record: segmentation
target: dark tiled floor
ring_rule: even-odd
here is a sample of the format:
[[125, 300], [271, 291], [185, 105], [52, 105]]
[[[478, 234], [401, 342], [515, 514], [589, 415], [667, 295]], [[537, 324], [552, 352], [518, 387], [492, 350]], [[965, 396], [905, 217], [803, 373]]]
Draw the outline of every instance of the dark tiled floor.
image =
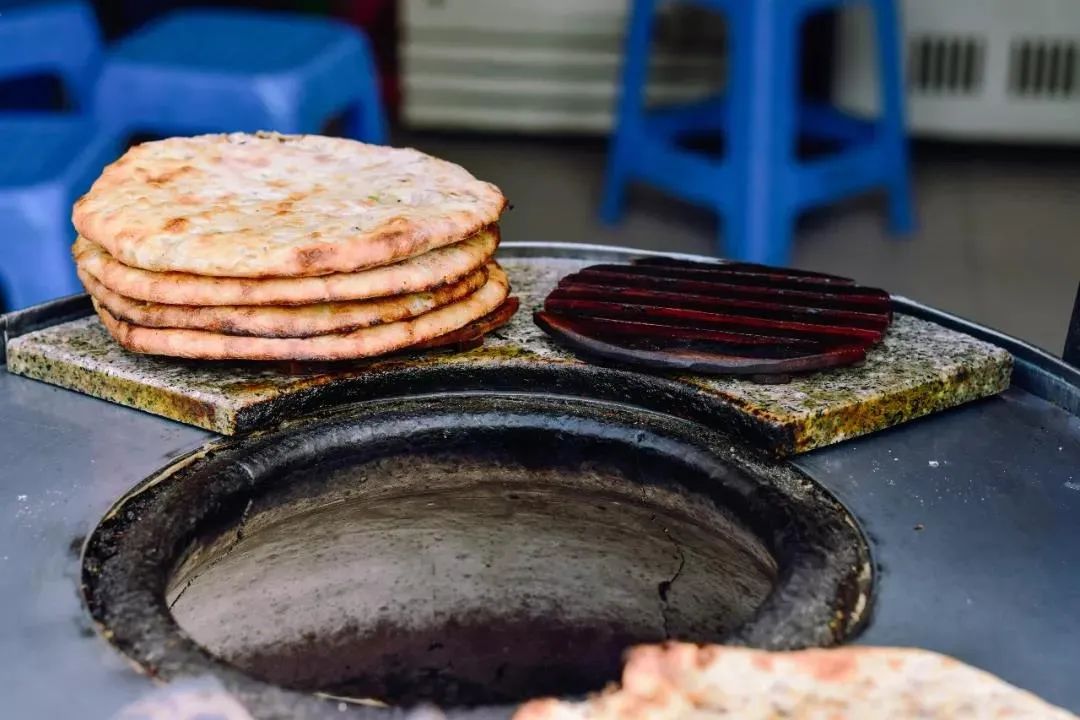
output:
[[[807, 215], [801, 223], [794, 252], [794, 266], [844, 274], [993, 326], [1060, 354], [1080, 274], [1080, 150], [919, 145], [915, 153], [915, 185], [920, 230], [908, 239], [892, 239], [884, 231], [882, 204], [877, 198], [863, 198]], [[717, 222], [709, 212], [674, 201], [646, 189], [635, 190], [625, 222], [613, 229], [598, 224], [595, 211], [602, 179], [604, 147], [596, 141], [561, 141], [503, 137], [402, 135], [396, 144], [409, 144], [462, 164], [481, 177], [499, 184], [515, 206], [503, 222], [504, 239], [605, 243], [644, 248], [708, 254], [714, 252]]]

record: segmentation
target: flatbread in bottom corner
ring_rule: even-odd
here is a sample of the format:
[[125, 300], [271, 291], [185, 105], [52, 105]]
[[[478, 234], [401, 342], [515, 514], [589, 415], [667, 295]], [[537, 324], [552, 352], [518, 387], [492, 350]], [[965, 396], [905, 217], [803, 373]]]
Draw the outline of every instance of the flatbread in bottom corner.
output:
[[292, 306], [193, 306], [160, 304], [131, 299], [111, 291], [82, 269], [77, 268], [79, 278], [95, 301], [117, 320], [143, 327], [199, 330], [230, 335], [289, 338], [341, 333], [412, 318], [463, 299], [480, 289], [487, 282], [487, 271], [482, 268], [454, 283], [429, 291], [373, 299]]
[[786, 652], [772, 652], [742, 648], [674, 643], [660, 646], [644, 646], [632, 649], [623, 672], [622, 685], [578, 703], [547, 699], [528, 702], [516, 711], [513, 720], [770, 720], [998, 720], [1076, 720], [1075, 716], [991, 675], [946, 656], [924, 650], [900, 648], [847, 647]]
[[414, 318], [341, 333], [302, 338], [274, 338], [228, 335], [198, 330], [149, 328], [131, 324], [116, 318], [95, 299], [94, 305], [108, 332], [126, 349], [139, 353], [199, 359], [226, 360], [342, 360], [378, 356], [424, 343], [457, 330], [491, 313], [503, 304], [509, 293], [509, 283], [505, 272], [492, 261], [486, 268], [488, 280], [479, 290], [465, 298]]

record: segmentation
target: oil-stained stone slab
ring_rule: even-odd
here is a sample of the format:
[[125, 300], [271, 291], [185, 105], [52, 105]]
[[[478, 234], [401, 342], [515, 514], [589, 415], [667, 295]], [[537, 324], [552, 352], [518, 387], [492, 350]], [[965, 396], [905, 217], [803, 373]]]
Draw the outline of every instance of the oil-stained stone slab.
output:
[[[82, 318], [11, 339], [7, 347], [9, 371], [225, 434], [272, 424], [325, 403], [416, 391], [412, 378], [427, 371], [448, 370], [448, 377], [469, 377], [474, 370], [584, 368], [585, 362], [551, 341], [532, 321], [532, 314], [560, 277], [591, 263], [575, 259], [519, 258], [502, 261], [523, 304], [513, 322], [489, 336], [482, 348], [456, 353], [439, 352], [350, 363], [232, 363], [176, 360], [131, 354], [113, 342], [95, 317]], [[700, 403], [715, 405], [719, 416], [732, 420], [736, 434], [778, 454], [799, 453], [881, 429], [1003, 391], [1009, 384], [1013, 360], [1006, 351], [963, 334], [911, 316], [897, 315], [887, 336], [862, 365], [799, 376], [784, 384], [759, 384], [747, 379], [682, 375], [664, 378]], [[677, 401], [667, 411], [679, 413]], [[453, 382], [442, 391], [457, 389]]]

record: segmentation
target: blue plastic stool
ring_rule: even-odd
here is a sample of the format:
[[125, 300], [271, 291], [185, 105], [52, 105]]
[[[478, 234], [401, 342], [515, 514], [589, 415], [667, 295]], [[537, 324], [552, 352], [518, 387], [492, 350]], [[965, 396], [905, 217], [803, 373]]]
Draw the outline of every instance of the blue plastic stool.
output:
[[8, 309], [17, 309], [62, 296], [84, 292], [75, 274], [70, 250], [75, 234], [70, 221], [72, 203], [89, 188], [105, 164], [116, 158], [118, 147], [113, 139], [97, 131], [91, 120], [72, 115], [31, 113], [21, 114], [0, 114], [0, 135], [4, 144], [4, 152], [0, 154], [0, 292]]
[[[788, 263], [797, 215], [803, 210], [877, 187], [888, 193], [890, 227], [900, 234], [913, 230], [898, 18], [893, 0], [866, 0], [874, 13], [883, 112], [879, 120], [860, 120], [827, 106], [799, 102], [799, 29], [811, 13], [847, 4], [844, 0], [698, 0], [694, 3], [722, 11], [728, 18], [730, 57], [728, 94], [687, 105], [652, 110], [644, 108], [644, 91], [651, 33], [656, 13], [656, 0], [634, 0], [626, 41], [621, 96], [617, 112], [617, 124], [610, 148], [601, 215], [606, 222], [616, 222], [623, 214], [626, 184], [639, 179], [688, 200], [716, 209], [724, 220], [723, 235], [727, 255], [737, 259], [781, 265]], [[726, 152], [719, 160], [679, 147], [678, 141], [688, 134], [722, 130], [726, 138]], [[837, 151], [810, 160], [795, 156], [799, 136], [825, 139], [840, 144]]]
[[[90, 186], [105, 164], [116, 157], [116, 142], [98, 129], [90, 118], [72, 114], [11, 112], [0, 114], [0, 138], [4, 144], [0, 159], [0, 294], [7, 309], [16, 309], [61, 296], [82, 292], [69, 251], [75, 234], [70, 223], [72, 202]], [[100, 56], [100, 36], [89, 6], [77, 2], [41, 3], [4, 9], [0, 14], [0, 79], [10, 79], [45, 74], [58, 74], [68, 94], [82, 108], [90, 100], [93, 76]]]
[[100, 66], [102, 52], [100, 35], [92, 9], [85, 2], [38, 2], [36, 3], [3, 8], [0, 12], [0, 79], [10, 79], [40, 75], [55, 75], [60, 78], [71, 104], [80, 110], [88, 109], [93, 98], [94, 86]]
[[366, 38], [352, 27], [328, 20], [298, 15], [228, 10], [176, 11], [121, 40], [107, 55], [96, 95], [96, 111], [101, 123], [123, 137], [142, 131], [158, 134], [183, 134], [196, 132], [273, 130], [292, 133], [316, 133], [333, 114], [346, 112], [346, 132], [354, 138], [384, 144], [387, 133], [375, 65]]

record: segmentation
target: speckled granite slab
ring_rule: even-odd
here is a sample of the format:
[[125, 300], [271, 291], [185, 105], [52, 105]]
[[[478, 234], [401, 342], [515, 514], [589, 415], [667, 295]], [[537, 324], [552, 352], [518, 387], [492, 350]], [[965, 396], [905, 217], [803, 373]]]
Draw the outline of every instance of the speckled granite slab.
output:
[[[654, 378], [634, 371], [619, 375], [592, 368], [550, 341], [532, 322], [531, 314], [560, 277], [591, 263], [575, 259], [521, 258], [503, 261], [523, 306], [511, 324], [488, 337], [484, 347], [465, 352], [404, 356], [360, 363], [305, 365], [188, 362], [130, 354], [114, 343], [94, 317], [83, 318], [10, 339], [7, 347], [9, 371], [229, 435], [276, 422], [320, 406], [348, 400], [417, 392], [528, 385], [530, 389], [566, 391], [550, 370], [580, 370], [577, 375], [593, 379], [573, 391], [614, 399], [629, 399], [639, 386], [665, 399], [664, 409], [699, 416], [707, 406], [714, 422], [729, 423], [733, 433], [780, 455], [802, 452], [874, 431], [1007, 389], [1013, 361], [1007, 351], [912, 316], [898, 315], [888, 335], [862, 366], [811, 374], [781, 385], [764, 385], [741, 379], [697, 376]], [[499, 371], [525, 378], [502, 386]]]

